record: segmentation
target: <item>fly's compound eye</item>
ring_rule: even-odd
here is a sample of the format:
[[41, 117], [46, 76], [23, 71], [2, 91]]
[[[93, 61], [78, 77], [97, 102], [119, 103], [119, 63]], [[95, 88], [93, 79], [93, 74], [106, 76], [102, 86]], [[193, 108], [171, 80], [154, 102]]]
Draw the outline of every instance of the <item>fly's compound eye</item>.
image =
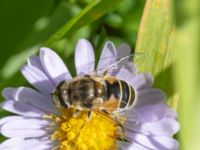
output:
[[66, 101], [67, 101], [68, 97], [68, 93], [66, 89], [62, 89], [64, 90], [61, 90], [61, 95], [63, 100]]

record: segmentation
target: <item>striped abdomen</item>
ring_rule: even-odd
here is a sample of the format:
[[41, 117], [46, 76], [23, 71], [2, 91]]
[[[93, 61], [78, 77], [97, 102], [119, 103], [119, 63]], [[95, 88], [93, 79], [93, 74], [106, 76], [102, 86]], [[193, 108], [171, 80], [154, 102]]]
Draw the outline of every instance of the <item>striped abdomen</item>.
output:
[[117, 107], [120, 108], [125, 108], [130, 106], [134, 103], [135, 99], [135, 92], [132, 86], [131, 86], [126, 82], [122, 80], [116, 78], [110, 77], [109, 77], [105, 79], [106, 90], [105, 95], [105, 101], [111, 101], [112, 99], [116, 99], [114, 100], [119, 102], [118, 103]]

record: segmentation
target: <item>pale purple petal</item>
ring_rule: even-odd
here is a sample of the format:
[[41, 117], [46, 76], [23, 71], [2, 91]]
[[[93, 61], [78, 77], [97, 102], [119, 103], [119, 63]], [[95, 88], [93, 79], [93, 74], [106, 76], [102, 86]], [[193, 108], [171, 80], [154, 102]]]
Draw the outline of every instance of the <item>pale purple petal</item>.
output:
[[[10, 90], [12, 89], [11, 98], [15, 100], [23, 103], [32, 105], [41, 110], [44, 112], [49, 113], [57, 113], [55, 106], [52, 99], [51, 98], [44, 95], [30, 88], [24, 87], [20, 87], [15, 89], [12, 88]], [[7, 90], [9, 90], [9, 88], [4, 89]]]
[[118, 148], [117, 146], [117, 150], [150, 150], [150, 149], [143, 146], [142, 145], [135, 142], [132, 143], [128, 142], [117, 142]]
[[22, 118], [18, 119], [6, 122], [7, 123], [4, 123], [0, 129], [1, 132], [4, 136], [12, 138], [13, 137], [39, 137], [44, 135], [48, 132], [41, 128], [43, 128], [51, 123], [43, 119], [30, 118], [26, 118], [20, 117]]
[[40, 139], [40, 143], [36, 145], [36, 146], [29, 149], [30, 150], [48, 150], [53, 149], [53, 146], [52, 141], [47, 141], [49, 140], [41, 141]]
[[165, 94], [164, 92], [158, 89], [154, 89], [152, 88], [150, 89], [145, 89], [137, 92], [136, 95], [137, 98], [135, 103], [134, 106], [134, 111], [136, 111], [140, 116], [144, 122], [149, 121], [155, 121], [161, 119], [165, 114], [167, 107], [166, 103], [165, 102], [166, 99]]
[[12, 99], [12, 93], [14, 89], [15, 88], [6, 88], [2, 90], [2, 94], [5, 99]]
[[6, 100], [0, 104], [0, 108], [1, 107], [5, 110], [9, 111], [10, 112], [16, 113], [16, 114], [24, 116], [36, 117], [40, 117], [45, 114], [43, 112], [28, 104], [26, 104], [12, 100]]
[[145, 73], [141, 73], [141, 74], [136, 75], [133, 79], [128, 82], [137, 90], [139, 90], [149, 88], [153, 86], [153, 81], [154, 83], [152, 76], [148, 75], [150, 74]]
[[40, 51], [40, 59], [42, 66], [43, 67], [45, 71], [48, 76], [55, 84], [56, 86], [59, 83], [64, 80], [68, 80], [72, 78], [70, 73], [69, 72], [69, 71], [64, 63], [61, 59], [55, 52], [48, 48], [41, 48]]
[[171, 137], [161, 136], [156, 137], [152, 136], [146, 136], [144, 135], [131, 132], [129, 132], [127, 136], [133, 141], [133, 142], [138, 143], [150, 149], [157, 150], [177, 150], [179, 146], [178, 142], [172, 138]]
[[24, 76], [29, 82], [31, 84], [40, 91], [46, 95], [49, 95], [52, 91], [54, 89], [54, 85], [52, 83], [49, 79], [42, 71], [35, 67], [26, 65], [21, 68], [21, 71]]
[[162, 90], [154, 88], [147, 88], [149, 89], [144, 89], [136, 92], [137, 99], [134, 107], [150, 106], [151, 104], [164, 103], [165, 103], [166, 97], [165, 93]]
[[105, 44], [100, 57], [97, 68], [97, 72], [99, 70], [105, 69], [103, 68], [107, 67], [115, 62], [116, 62], [117, 58], [117, 52], [115, 47], [113, 43], [109, 41], [107, 42], [105, 43], [107, 44]]
[[77, 75], [89, 74], [94, 71], [94, 66], [95, 62], [94, 51], [92, 46], [90, 42], [84, 39], [80, 39], [77, 44], [76, 46], [75, 53], [75, 63]]
[[117, 49], [117, 58], [122, 58], [130, 55], [131, 51], [131, 49], [130, 45], [129, 45], [125, 43], [123, 44], [121, 44]]
[[137, 70], [134, 64], [132, 63], [128, 63], [126, 64], [118, 69], [114, 70], [110, 72], [109, 71], [109, 75], [114, 76], [120, 79], [125, 81], [129, 84], [132, 85], [130, 84], [137, 72]]
[[176, 119], [177, 118], [177, 114], [176, 111], [169, 107], [166, 112], [165, 117], [173, 119]]
[[125, 124], [124, 125], [127, 131], [129, 131], [144, 134], [142, 135], [155, 136], [171, 136], [176, 133], [179, 129], [179, 124], [176, 120], [172, 119], [170, 119], [165, 117], [160, 120], [152, 122], [148, 122], [144, 123], [139, 122], [139, 120], [132, 120], [134, 119], [127, 120]]
[[22, 117], [20, 116], [7, 116], [9, 117], [4, 117], [0, 119], [0, 127], [5, 123], [10, 121], [20, 119]]
[[44, 71], [42, 65], [40, 61], [40, 58], [38, 56], [34, 55], [32, 56], [30, 56], [27, 61], [28, 65], [31, 66], [35, 67], [42, 71]]
[[[151, 88], [153, 89], [146, 89], [139, 91], [136, 92], [136, 98], [135, 102], [132, 107], [129, 108], [124, 111], [125, 115], [129, 117], [129, 119], [135, 118], [139, 119], [140, 122], [144, 122], [155, 121], [161, 119], [165, 114], [167, 109], [167, 105], [165, 103], [165, 95], [161, 90], [155, 89]], [[134, 115], [131, 114], [136, 114]], [[135, 117], [136, 116], [138, 117]]]
[[42, 149], [38, 149], [37, 147], [37, 150], [48, 150], [52, 148], [49, 145], [50, 142], [46, 140], [36, 139], [32, 139], [16, 138], [11, 138], [7, 140], [0, 144], [0, 149], [3, 150], [34, 150], [37, 145], [39, 145], [43, 144], [47, 146]]
[[176, 120], [167, 118], [163, 118], [163, 119], [153, 122], [144, 123], [142, 126], [143, 130], [145, 130], [145, 132], [149, 132], [147, 133], [151, 135], [162, 136], [171, 136], [177, 132], [179, 130], [180, 126], [178, 122]]
[[[135, 66], [130, 60], [130, 46], [126, 44], [122, 44], [117, 50], [112, 42], [108, 41], [105, 45], [103, 50], [98, 64], [97, 69], [98, 74], [103, 74], [104, 72], [102, 71], [107, 71], [107, 74], [111, 76], [115, 76], [123, 80], [127, 81], [126, 74], [127, 72], [129, 76], [130, 74], [135, 75], [137, 72], [137, 70]], [[132, 77], [128, 79], [130, 80]]]

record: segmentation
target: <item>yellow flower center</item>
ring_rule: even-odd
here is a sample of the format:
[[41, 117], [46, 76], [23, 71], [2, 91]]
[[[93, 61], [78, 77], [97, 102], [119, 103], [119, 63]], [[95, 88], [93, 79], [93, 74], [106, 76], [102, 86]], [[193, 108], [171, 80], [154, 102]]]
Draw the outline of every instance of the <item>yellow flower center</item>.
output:
[[118, 136], [119, 138], [118, 131], [118, 124], [111, 119], [107, 116], [103, 114], [96, 112], [92, 112], [92, 114], [91, 118], [88, 118], [88, 111], [86, 110], [81, 111], [77, 116], [73, 116], [75, 111], [73, 108], [67, 109], [62, 108], [61, 111], [62, 112], [60, 116], [52, 115], [49, 116], [52, 121], [53, 119], [53, 124], [52, 126], [55, 130], [51, 136], [49, 137], [53, 140], [57, 141], [58, 143], [56, 149], [63, 150], [115, 150], [116, 148], [116, 143]]

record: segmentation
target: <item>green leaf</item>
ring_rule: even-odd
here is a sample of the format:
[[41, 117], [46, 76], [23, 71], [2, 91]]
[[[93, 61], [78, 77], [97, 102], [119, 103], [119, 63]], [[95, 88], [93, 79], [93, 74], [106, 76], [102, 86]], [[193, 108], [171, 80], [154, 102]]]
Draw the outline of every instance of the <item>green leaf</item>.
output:
[[175, 72], [176, 82], [179, 88], [180, 92], [180, 100], [178, 109], [180, 118], [181, 128], [179, 137], [182, 145], [181, 150], [189, 150], [187, 149], [195, 150], [199, 150], [200, 132], [199, 128], [200, 126], [200, 116], [199, 118], [200, 111], [199, 106], [200, 108], [200, 73], [200, 50], [200, 46], [199, 42], [200, 36], [200, 29], [199, 31], [200, 23], [200, 19], [199, 12], [200, 10], [198, 6], [199, 2], [198, 0], [193, 0], [189, 1], [185, 0], [181, 2], [181, 7], [179, 2], [177, 5], [181, 14], [188, 17], [184, 17], [177, 16], [177, 22], [178, 22], [177, 26], [176, 39], [174, 51], [176, 51], [176, 55], [177, 61]]
[[37, 46], [35, 46], [23, 51], [22, 52], [15, 55], [11, 56], [7, 62], [4, 66], [1, 71], [1, 76], [4, 78], [6, 78], [11, 77], [9, 76], [13, 74], [13, 72], [17, 72], [26, 59], [31, 55], [33, 55], [35, 52], [36, 54], [36, 52], [39, 47]]
[[101, 31], [98, 38], [97, 42], [95, 43], [98, 43], [94, 45], [96, 45], [95, 48], [95, 63], [97, 66], [99, 59], [99, 58], [101, 54], [103, 47], [107, 39], [107, 35], [108, 36], [106, 31], [104, 27], [102, 27]]
[[115, 0], [115, 2], [107, 0], [95, 0], [92, 2], [86, 7], [82, 10], [80, 14], [75, 17], [68, 22], [52, 36], [49, 38], [45, 44], [47, 46], [59, 40], [64, 37], [67, 33], [72, 32], [87, 24], [89, 24], [98, 19], [106, 13], [108, 12], [117, 6], [122, 0]]
[[51, 9], [53, 2], [53, 0], [29, 0], [31, 1], [23, 0], [19, 0], [15, 1], [11, 0], [2, 0], [4, 1], [0, 1], [0, 34], [0, 41], [1, 45], [0, 46], [1, 50], [0, 61], [0, 70], [6, 62], [8, 58], [8, 57], [12, 57], [13, 54], [17, 54], [23, 50], [28, 48], [18, 48], [28, 36], [36, 21], [47, 13], [48, 13], [49, 9]]
[[[76, 16], [67, 22], [61, 22], [60, 20], [65, 17], [63, 16], [69, 17], [63, 9], [63, 6], [59, 6], [61, 7], [57, 14], [51, 18], [53, 20], [47, 20], [49, 19], [42, 18], [36, 23], [34, 27], [36, 27], [40, 26], [37, 32], [35, 28], [34, 28], [32, 32], [34, 33], [27, 37], [27, 38], [20, 46], [16, 48], [16, 50], [20, 50], [17, 55], [10, 56], [9, 62], [8, 60], [2, 68], [1, 71], [2, 78], [8, 78], [13, 76], [19, 68], [25, 61], [27, 58], [27, 54], [31, 54], [35, 53], [38, 49], [38, 47], [45, 45], [49, 47], [52, 47], [54, 43], [61, 39], [67, 34], [73, 33], [80, 29], [82, 27], [90, 24], [98, 19], [106, 13], [107, 13], [115, 8], [121, 1], [122, 0], [116, 0], [114, 4], [113, 1], [101, 0], [95, 0], [92, 2], [87, 6]], [[43, 29], [41, 30], [41, 26], [47, 26], [47, 27]], [[20, 56], [20, 60], [19, 57], [15, 59], [12, 58], [16, 56]], [[55, 34], [51, 32], [51, 30], [55, 30]], [[58, 20], [59, 23], [55, 24]], [[49, 26], [48, 22], [50, 22]], [[17, 64], [17, 67], [16, 65], [12, 64]], [[14, 69], [12, 68], [15, 67]]]
[[174, 92], [173, 86], [172, 72], [174, 56], [173, 53], [172, 48], [174, 37], [174, 33], [175, 29], [174, 25], [173, 2], [173, 0], [147, 0], [146, 3], [141, 22], [140, 26], [137, 40], [136, 45], [136, 52], [141, 52], [145, 54], [145, 59], [142, 66], [138, 66], [140, 71], [144, 71], [152, 74], [155, 78], [155, 86], [163, 89], [167, 92], [168, 96], [173, 96]]

